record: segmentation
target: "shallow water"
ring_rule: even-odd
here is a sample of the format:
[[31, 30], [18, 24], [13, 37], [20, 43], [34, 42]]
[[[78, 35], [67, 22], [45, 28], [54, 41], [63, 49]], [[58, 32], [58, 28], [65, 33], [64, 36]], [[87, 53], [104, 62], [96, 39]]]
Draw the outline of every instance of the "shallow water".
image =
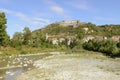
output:
[[16, 78], [24, 72], [35, 68], [33, 65], [35, 63], [33, 62], [39, 59], [41, 59], [45, 57], [52, 55], [50, 54], [41, 54], [37, 55], [39, 54], [35, 55], [23, 56], [16, 57], [18, 56], [8, 56], [0, 57], [0, 80], [16, 80]]

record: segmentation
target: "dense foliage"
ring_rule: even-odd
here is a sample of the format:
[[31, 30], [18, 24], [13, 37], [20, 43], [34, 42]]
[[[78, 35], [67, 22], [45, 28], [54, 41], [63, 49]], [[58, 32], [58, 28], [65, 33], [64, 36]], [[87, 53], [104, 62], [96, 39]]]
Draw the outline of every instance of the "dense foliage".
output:
[[24, 45], [28, 45], [31, 40], [31, 29], [30, 31], [29, 27], [25, 27], [23, 30], [23, 43]]
[[[98, 51], [104, 53], [104, 54], [112, 57], [115, 56], [120, 56], [120, 50], [119, 46], [118, 46], [120, 43], [115, 42], [111, 40], [106, 40], [102, 41], [98, 40], [90, 40], [90, 41], [83, 43], [83, 48], [89, 50], [94, 51]], [[117, 44], [118, 44], [118, 45], [117, 45]]]
[[8, 46], [9, 44], [9, 37], [6, 32], [6, 25], [7, 21], [5, 15], [5, 13], [0, 13], [0, 45], [3, 46]]

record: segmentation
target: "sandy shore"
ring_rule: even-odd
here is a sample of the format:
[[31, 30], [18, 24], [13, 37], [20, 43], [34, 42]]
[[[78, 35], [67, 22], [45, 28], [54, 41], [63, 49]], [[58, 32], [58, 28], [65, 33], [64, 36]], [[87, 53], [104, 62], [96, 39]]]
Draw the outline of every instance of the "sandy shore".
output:
[[34, 65], [36, 68], [36, 69], [23, 73], [22, 75], [17, 78], [17, 80], [120, 80], [120, 62], [118, 61], [109, 60], [109, 58], [107, 59], [100, 59], [93, 57], [82, 57], [78, 54], [57, 54], [59, 55], [55, 55], [36, 61], [34, 64]]

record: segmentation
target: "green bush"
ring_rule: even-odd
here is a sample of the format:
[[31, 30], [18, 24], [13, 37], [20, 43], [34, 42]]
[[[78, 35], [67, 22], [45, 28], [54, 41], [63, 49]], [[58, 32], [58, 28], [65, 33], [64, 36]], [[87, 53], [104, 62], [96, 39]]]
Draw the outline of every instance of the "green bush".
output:
[[11, 40], [11, 46], [15, 48], [17, 48], [22, 46], [22, 42], [20, 41], [15, 40]]
[[110, 56], [114, 56], [120, 54], [119, 51], [120, 50], [116, 47], [114, 47], [114, 49], [112, 51], [112, 55]]
[[120, 51], [118, 47], [117, 46], [116, 42], [115, 42], [111, 40], [105, 40], [101, 41], [97, 40], [90, 40], [90, 41], [83, 43], [83, 48], [88, 50], [101, 52], [106, 55], [111, 56], [119, 56], [120, 55]]

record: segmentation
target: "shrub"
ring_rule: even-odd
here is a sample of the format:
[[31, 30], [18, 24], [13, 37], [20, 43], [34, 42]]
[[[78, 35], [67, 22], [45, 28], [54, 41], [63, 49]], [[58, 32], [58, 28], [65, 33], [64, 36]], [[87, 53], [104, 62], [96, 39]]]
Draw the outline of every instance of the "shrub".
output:
[[21, 47], [22, 46], [22, 42], [21, 41], [13, 40], [11, 42], [11, 46], [15, 48]]
[[90, 40], [90, 41], [83, 43], [83, 48], [89, 50], [102, 52], [104, 54], [111, 56], [119, 56], [120, 55], [120, 51], [117, 46], [119, 45], [115, 44], [117, 43], [111, 40], [106, 40], [100, 41], [94, 40]]
[[110, 56], [114, 56], [119, 54], [119, 49], [117, 47], [114, 47], [113, 51], [112, 49], [112, 55]]

